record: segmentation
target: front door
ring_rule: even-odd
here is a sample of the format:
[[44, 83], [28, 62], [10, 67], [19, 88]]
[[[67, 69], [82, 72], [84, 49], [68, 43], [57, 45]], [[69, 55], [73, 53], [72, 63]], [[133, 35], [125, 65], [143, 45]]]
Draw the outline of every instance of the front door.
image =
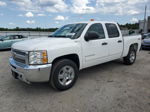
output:
[[87, 31], [85, 35], [89, 32], [94, 32], [98, 34], [99, 36], [99, 38], [93, 40], [85, 41], [85, 39], [82, 45], [83, 49], [83, 54], [84, 58], [83, 56], [84, 62], [83, 60], [84, 66], [84, 67], [88, 67], [91, 66], [96, 65], [103, 62], [107, 59], [108, 53], [108, 44], [104, 31], [102, 24], [98, 23], [95, 23], [91, 25]]

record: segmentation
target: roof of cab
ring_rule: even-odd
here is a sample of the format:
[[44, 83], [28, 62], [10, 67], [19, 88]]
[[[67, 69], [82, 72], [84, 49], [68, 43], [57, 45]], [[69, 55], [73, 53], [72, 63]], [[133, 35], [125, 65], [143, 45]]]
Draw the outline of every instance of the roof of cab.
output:
[[116, 22], [108, 21], [83, 21], [79, 22], [74, 22], [77, 23], [88, 23], [86, 24], [93, 23], [115, 23], [116, 25]]

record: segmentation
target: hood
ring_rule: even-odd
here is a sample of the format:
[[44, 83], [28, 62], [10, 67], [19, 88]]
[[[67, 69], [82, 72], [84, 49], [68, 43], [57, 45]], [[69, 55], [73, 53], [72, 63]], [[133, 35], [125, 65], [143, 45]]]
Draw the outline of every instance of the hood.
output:
[[42, 38], [30, 39], [19, 42], [14, 43], [12, 46], [13, 49], [15, 49], [27, 51], [40, 50], [44, 50], [53, 49], [59, 46], [59, 47], [67, 44], [72, 44], [74, 41], [69, 38], [58, 38], [54, 37], [56, 38], [49, 37], [51, 38], [45, 37], [47, 38], [43, 37]]

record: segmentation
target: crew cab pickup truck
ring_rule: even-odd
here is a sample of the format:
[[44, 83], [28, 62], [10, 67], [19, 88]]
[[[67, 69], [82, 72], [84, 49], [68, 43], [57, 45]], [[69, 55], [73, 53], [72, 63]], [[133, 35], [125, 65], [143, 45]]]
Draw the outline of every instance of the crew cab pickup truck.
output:
[[131, 36], [127, 36], [123, 37], [121, 33], [120, 29], [117, 23], [113, 22], [90, 21], [88, 22], [80, 22], [66, 25], [57, 30], [52, 34], [49, 37], [26, 40], [21, 42], [16, 43], [12, 45], [12, 56], [9, 61], [11, 66], [12, 74], [16, 79], [19, 79], [29, 84], [35, 82], [48, 82], [54, 88], [58, 90], [66, 90], [72, 87], [75, 83], [77, 79], [79, 74], [79, 70], [89, 67], [107, 62], [118, 59], [123, 58], [125, 64], [130, 65], [134, 63], [136, 59], [136, 55], [139, 51], [141, 46], [141, 35]]

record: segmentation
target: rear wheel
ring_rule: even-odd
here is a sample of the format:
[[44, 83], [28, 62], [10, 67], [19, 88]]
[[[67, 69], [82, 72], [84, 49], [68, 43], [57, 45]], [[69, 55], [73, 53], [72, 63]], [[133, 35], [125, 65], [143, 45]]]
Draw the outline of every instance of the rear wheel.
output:
[[131, 47], [127, 56], [125, 57], [124, 58], [124, 63], [128, 65], [131, 65], [135, 62], [136, 58], [136, 49], [135, 51], [134, 47]]
[[78, 70], [79, 72], [77, 65], [71, 60], [67, 59], [63, 59], [61, 60], [60, 60], [55, 63], [54, 64], [53, 69], [52, 67], [52, 72], [50, 80], [50, 82], [53, 88], [59, 90], [66, 90], [72, 87], [75, 83], [77, 79], [78, 75]]

